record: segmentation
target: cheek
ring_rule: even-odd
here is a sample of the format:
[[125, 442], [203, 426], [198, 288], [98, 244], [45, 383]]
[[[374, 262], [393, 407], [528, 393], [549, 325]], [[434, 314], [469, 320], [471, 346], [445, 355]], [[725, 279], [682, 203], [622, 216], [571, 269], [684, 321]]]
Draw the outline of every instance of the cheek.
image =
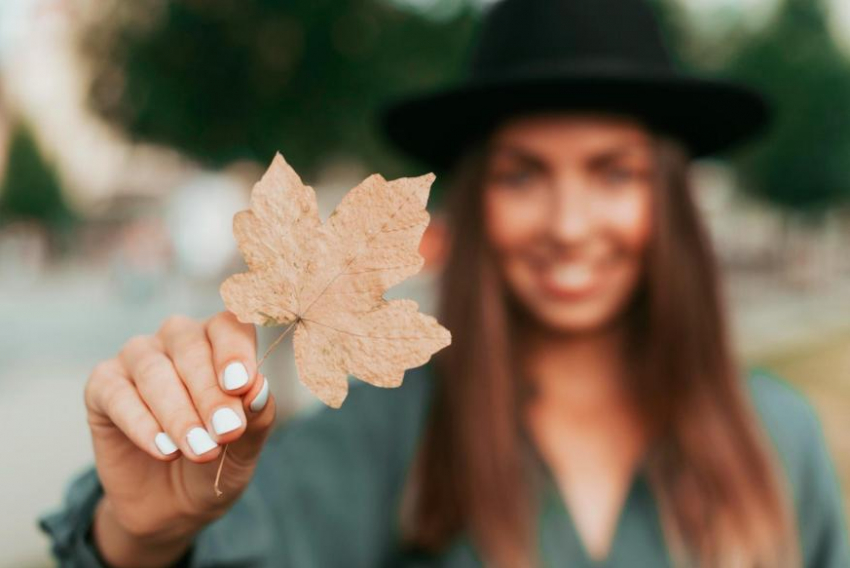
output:
[[610, 203], [606, 207], [606, 223], [611, 234], [614, 235], [626, 253], [632, 255], [640, 255], [645, 248], [651, 235], [653, 221], [652, 216], [651, 195], [649, 191], [641, 189], [625, 196], [621, 199]]
[[485, 191], [484, 202], [485, 227], [489, 241], [496, 251], [505, 253], [523, 245], [538, 232], [545, 218], [545, 207], [533, 196], [517, 195], [502, 191]]

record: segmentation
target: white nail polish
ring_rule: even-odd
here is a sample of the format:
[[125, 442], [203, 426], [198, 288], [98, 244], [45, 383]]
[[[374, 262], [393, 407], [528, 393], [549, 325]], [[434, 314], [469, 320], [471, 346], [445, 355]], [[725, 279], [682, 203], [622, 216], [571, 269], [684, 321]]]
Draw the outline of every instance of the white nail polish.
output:
[[170, 437], [164, 432], [159, 432], [155, 437], [155, 444], [162, 454], [166, 455], [170, 455], [177, 451], [178, 448]]
[[249, 379], [248, 373], [246, 368], [241, 362], [233, 362], [226, 367], [223, 374], [223, 379], [225, 390], [235, 390], [247, 384]]
[[219, 445], [212, 439], [207, 431], [200, 427], [196, 427], [191, 429], [187, 435], [187, 440], [193, 452], [197, 455], [201, 455], [213, 449]]
[[212, 421], [213, 427], [217, 435], [228, 433], [241, 427], [242, 423], [236, 412], [230, 408], [225, 407], [218, 410], [213, 414]]
[[268, 400], [269, 394], [269, 385], [267, 379], [263, 376], [263, 385], [260, 391], [253, 401], [249, 405], [250, 410], [254, 412], [258, 412], [264, 408]]

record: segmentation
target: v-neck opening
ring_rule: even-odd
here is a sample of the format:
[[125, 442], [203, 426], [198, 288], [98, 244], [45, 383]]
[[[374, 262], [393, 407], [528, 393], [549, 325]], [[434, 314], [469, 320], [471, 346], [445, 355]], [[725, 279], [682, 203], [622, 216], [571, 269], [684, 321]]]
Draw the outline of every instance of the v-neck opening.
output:
[[620, 505], [605, 556], [601, 558], [596, 558], [590, 554], [588, 546], [578, 528], [565, 493], [561, 488], [552, 470], [531, 439], [525, 438], [541, 478], [543, 503], [544, 507], [554, 506], [555, 512], [560, 514], [566, 525], [566, 529], [573, 540], [584, 563], [590, 568], [603, 568], [611, 562], [617, 549], [618, 539], [621, 535], [627, 514], [645, 479], [647, 460], [646, 456], [639, 460], [632, 472], [628, 487]]

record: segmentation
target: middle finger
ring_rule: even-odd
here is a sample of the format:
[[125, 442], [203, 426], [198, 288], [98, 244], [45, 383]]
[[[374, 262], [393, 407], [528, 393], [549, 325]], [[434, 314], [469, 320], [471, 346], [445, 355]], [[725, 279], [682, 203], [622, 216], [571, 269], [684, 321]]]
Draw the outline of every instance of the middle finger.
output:
[[218, 443], [229, 443], [239, 438], [245, 429], [246, 419], [240, 397], [227, 394], [221, 388], [217, 379], [212, 360], [212, 350], [202, 324], [193, 320], [189, 320], [180, 326], [165, 326], [161, 333], [166, 354], [171, 358], [199, 413], [206, 422], [209, 430], [215, 433]]

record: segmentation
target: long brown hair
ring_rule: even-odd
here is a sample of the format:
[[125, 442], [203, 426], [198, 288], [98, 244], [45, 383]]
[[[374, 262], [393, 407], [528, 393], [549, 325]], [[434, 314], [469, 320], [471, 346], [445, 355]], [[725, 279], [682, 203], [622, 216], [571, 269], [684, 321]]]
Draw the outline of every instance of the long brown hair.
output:
[[[711, 244], [694, 202], [688, 176], [689, 157], [681, 143], [656, 135], [658, 175], [653, 201], [653, 233], [647, 250], [644, 277], [626, 314], [635, 366], [628, 385], [650, 430], [656, 433], [646, 464], [675, 562], [727, 568], [799, 566], [797, 532], [778, 460], [757, 420], [729, 341], [724, 304]], [[483, 142], [466, 153], [452, 173], [446, 210], [450, 242], [441, 285], [440, 319], [453, 334], [453, 345], [435, 358], [437, 382], [424, 435], [410, 478], [403, 521], [409, 545], [428, 551], [437, 552], [465, 533], [490, 565], [516, 567], [535, 563], [536, 502], [523, 451], [522, 409], [525, 393], [518, 360], [515, 313], [485, 237], [481, 189], [487, 149]]]

